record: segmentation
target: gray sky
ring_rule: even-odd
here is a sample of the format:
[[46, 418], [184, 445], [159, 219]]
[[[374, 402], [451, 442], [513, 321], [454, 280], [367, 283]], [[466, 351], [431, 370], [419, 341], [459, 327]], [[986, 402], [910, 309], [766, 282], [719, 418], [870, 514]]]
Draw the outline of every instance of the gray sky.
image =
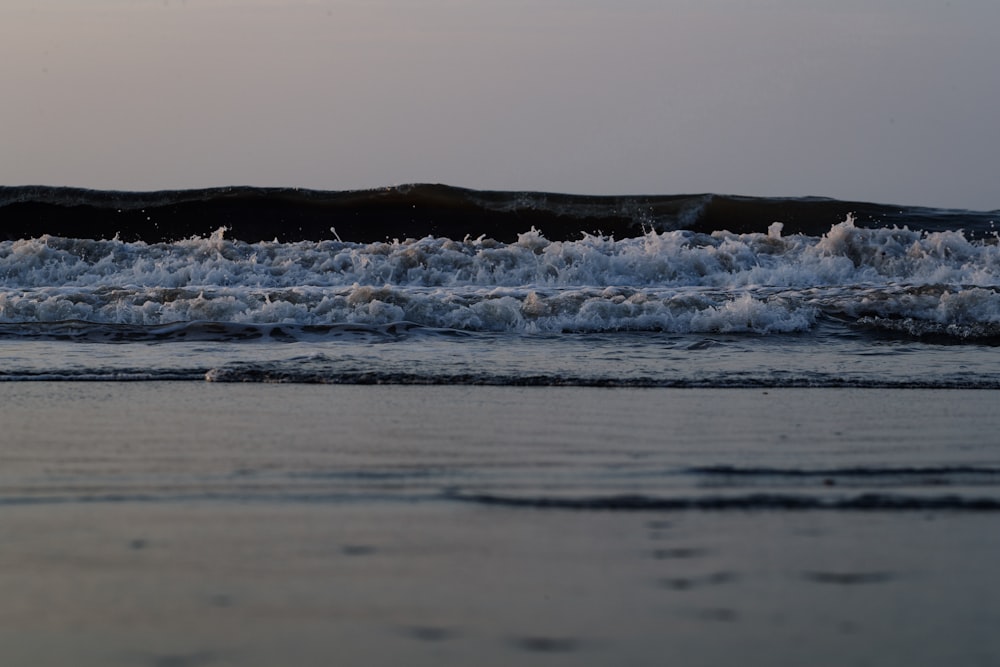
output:
[[124, 189], [155, 189], [240, 184], [342, 189], [437, 181], [474, 188], [547, 190], [596, 194], [716, 192], [768, 196], [814, 195], [905, 204], [982, 209], [1000, 208], [1000, 58], [995, 35], [1000, 22], [1000, 2], [993, 0], [27, 0], [4, 0], [0, 12], [0, 184], [43, 184]]

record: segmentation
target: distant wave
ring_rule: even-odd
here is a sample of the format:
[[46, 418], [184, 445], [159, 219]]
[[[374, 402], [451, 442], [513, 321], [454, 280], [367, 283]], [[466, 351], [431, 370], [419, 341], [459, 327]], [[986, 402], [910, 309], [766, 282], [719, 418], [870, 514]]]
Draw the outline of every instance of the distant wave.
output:
[[373, 367], [360, 369], [348, 367], [331, 360], [313, 359], [283, 363], [249, 362], [231, 364], [210, 369], [203, 376], [208, 382], [235, 383], [359, 385], [411, 385], [545, 387], [658, 388], [725, 388], [730, 389], [817, 388], [934, 389], [1000, 389], [1000, 378], [990, 374], [977, 375], [966, 373], [941, 374], [931, 377], [884, 377], [856, 372], [833, 373], [816, 371], [793, 374], [763, 370], [739, 373], [733, 372], [703, 373], [697, 377], [681, 374], [637, 375], [626, 373], [593, 372], [565, 373], [542, 372], [534, 373], [508, 369], [495, 370], [467, 368], [457, 372], [439, 369], [403, 370]]
[[770, 483], [777, 479], [799, 481], [821, 479], [825, 484], [842, 483], [846, 481], [884, 484], [888, 482], [912, 484], [916, 483], [938, 486], [968, 483], [972, 481], [984, 481], [1000, 486], [1000, 468], [988, 466], [973, 466], [969, 465], [947, 466], [867, 467], [863, 466], [824, 468], [789, 468], [716, 465], [690, 468], [686, 472], [703, 477], [739, 480], [742, 485], [754, 479], [763, 479]]
[[[855, 467], [821, 469], [750, 467], [720, 465], [694, 468], [672, 472], [697, 480], [698, 490], [671, 494], [594, 494], [576, 495], [557, 493], [540, 494], [482, 491], [456, 488], [446, 491], [447, 498], [463, 502], [519, 508], [596, 511], [677, 511], [692, 510], [715, 511], [779, 510], [876, 511], [1000, 511], [1000, 499], [995, 495], [1000, 482], [1000, 469], [990, 466], [961, 466]], [[944, 487], [951, 487], [951, 493], [940, 493]]]
[[[698, 480], [699, 493], [660, 495], [636, 494], [567, 495], [547, 493], [542, 495], [484, 492], [452, 488], [447, 495], [454, 500], [480, 504], [545, 509], [628, 511], [729, 510], [835, 510], [858, 511], [914, 511], [945, 510], [1000, 511], [1000, 500], [995, 493], [1000, 484], [1000, 469], [992, 466], [858, 466], [842, 468], [778, 468], [720, 465], [694, 468], [675, 472]], [[952, 488], [950, 493], [940, 493], [941, 488]]]
[[0, 495], [0, 507], [11, 506], [69, 504], [152, 504], [186, 502], [231, 502], [304, 503], [311, 504], [357, 502], [361, 500], [387, 502], [403, 499], [407, 502], [447, 501], [533, 510], [602, 511], [626, 512], [733, 511], [777, 511], [968, 512], [1000, 512], [1000, 499], [989, 497], [970, 497], [958, 495], [926, 496], [871, 493], [839, 498], [827, 498], [805, 495], [764, 493], [730, 496], [699, 496], [667, 497], [644, 495], [584, 496], [577, 497], [509, 495], [452, 491], [436, 494], [405, 494], [382, 491], [374, 493], [341, 493], [319, 490], [289, 490], [227, 489], [189, 492], [152, 488], [142, 492], [91, 492], [9, 495]]
[[281, 242], [339, 240], [363, 243], [432, 236], [457, 240], [482, 237], [511, 243], [522, 233], [535, 227], [551, 241], [576, 240], [584, 234], [631, 238], [651, 230], [661, 232], [681, 229], [704, 233], [724, 230], [736, 233], [764, 233], [773, 222], [782, 222], [785, 234], [821, 235], [851, 214], [860, 227], [906, 227], [916, 231], [963, 230], [969, 239], [993, 236], [1000, 213], [908, 207], [812, 197], [798, 198], [751, 197], [707, 194], [592, 196], [534, 192], [479, 191], [442, 185], [416, 184], [368, 190], [326, 191], [291, 188], [232, 187], [148, 192], [105, 191], [45, 186], [0, 187], [0, 241], [35, 238], [47, 235], [69, 238], [112, 239], [153, 243], [208, 236], [225, 226], [229, 238], [250, 242], [277, 240]]
[[568, 497], [551, 495], [528, 496], [455, 491], [447, 495], [449, 499], [470, 503], [518, 508], [595, 511], [673, 511], [694, 510], [713, 511], [788, 510], [869, 511], [974, 511], [994, 512], [1000, 511], [1000, 499], [989, 497], [971, 497], [954, 494], [933, 496], [875, 493], [830, 497], [804, 494], [770, 493], [668, 497], [645, 495], [584, 496]]

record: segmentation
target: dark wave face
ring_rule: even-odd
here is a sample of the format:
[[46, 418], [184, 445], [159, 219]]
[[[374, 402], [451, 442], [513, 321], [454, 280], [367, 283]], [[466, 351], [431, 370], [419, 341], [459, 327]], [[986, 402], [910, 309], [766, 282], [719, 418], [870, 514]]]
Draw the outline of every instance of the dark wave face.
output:
[[877, 228], [905, 227], [922, 232], [961, 230], [971, 239], [992, 237], [1000, 213], [918, 208], [817, 198], [763, 198], [715, 195], [588, 196], [532, 192], [477, 191], [441, 185], [409, 185], [362, 191], [322, 191], [287, 188], [232, 187], [160, 192], [120, 192], [34, 186], [0, 188], [0, 239], [12, 240], [50, 236], [159, 243], [210, 235], [225, 226], [228, 238], [249, 242], [276, 240], [282, 242], [338, 240], [365, 243], [432, 236], [457, 240], [482, 237], [505, 243], [515, 242], [519, 235], [535, 227], [551, 241], [577, 240], [584, 234], [630, 238], [653, 232], [684, 230], [707, 234], [723, 230], [739, 234], [766, 233], [771, 223], [782, 222], [784, 234], [821, 235], [851, 215], [858, 227]]

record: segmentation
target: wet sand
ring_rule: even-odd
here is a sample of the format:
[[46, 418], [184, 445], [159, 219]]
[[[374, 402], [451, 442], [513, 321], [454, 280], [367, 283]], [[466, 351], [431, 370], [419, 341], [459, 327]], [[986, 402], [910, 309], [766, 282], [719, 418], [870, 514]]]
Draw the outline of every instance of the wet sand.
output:
[[1000, 586], [994, 572], [999, 545], [994, 515], [937, 516], [824, 513], [683, 514], [679, 515], [551, 512], [451, 506], [309, 505], [223, 505], [12, 507], [4, 510], [0, 652], [4, 664], [198, 666], [202, 665], [575, 664], [627, 664], [748, 665], [988, 665], [1000, 658]]
[[[871, 449], [884, 434], [866, 415], [881, 413], [886, 432], [900, 435], [877, 454], [883, 458], [996, 462], [989, 392], [883, 392], [879, 407], [870, 392], [616, 391], [240, 386], [221, 387], [199, 383], [99, 384], [0, 384], [5, 407], [0, 475], [0, 664], [195, 667], [222, 665], [558, 664], [701, 665], [990, 665], [1000, 661], [1000, 580], [994, 575], [1000, 547], [997, 512], [703, 511], [572, 511], [459, 503], [427, 492], [441, 483], [441, 475], [424, 484], [415, 468], [444, 469], [449, 483], [520, 489], [562, 485], [575, 476], [600, 489], [610, 478], [593, 481], [594, 470], [615, 470], [656, 444], [679, 459], [733, 461], [790, 458], [845, 462], [877, 458]], [[733, 424], [696, 422], [695, 407], [726, 401]], [[779, 420], [761, 406], [780, 399], [797, 417]], [[618, 441], [594, 426], [619, 414]], [[847, 444], [827, 430], [837, 423], [855, 439]], [[622, 417], [626, 404], [646, 417]]]

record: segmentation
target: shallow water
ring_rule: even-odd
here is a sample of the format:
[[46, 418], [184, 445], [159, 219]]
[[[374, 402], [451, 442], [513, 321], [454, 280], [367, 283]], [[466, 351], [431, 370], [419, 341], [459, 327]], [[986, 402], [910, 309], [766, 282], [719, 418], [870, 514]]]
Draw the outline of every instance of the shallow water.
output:
[[486, 387], [329, 386], [191, 383], [32, 383], [0, 383], [6, 411], [0, 422], [7, 446], [0, 504], [215, 501], [270, 502], [425, 502], [589, 509], [928, 509], [1000, 510], [1000, 462], [995, 435], [1000, 429], [992, 391], [836, 389], [637, 389]]
[[0, 339], [0, 380], [174, 380], [248, 382], [295, 382], [345, 384], [446, 384], [722, 387], [781, 387], [798, 386], [1000, 388], [1000, 358], [991, 344], [938, 344], [889, 338], [882, 340], [865, 332], [770, 335], [631, 333], [602, 333], [546, 335], [516, 335], [399, 328], [395, 333], [362, 327], [334, 335], [324, 334], [280, 343], [271, 337], [243, 341], [85, 342], [31, 338]]
[[690, 665], [908, 664], [992, 665], [999, 656], [996, 518], [1000, 499], [1000, 424], [994, 391], [834, 389], [610, 389], [570, 387], [327, 386], [183, 382], [39, 382], [1, 383], [0, 509], [6, 537], [0, 549], [0, 661], [36, 665], [323, 665], [338, 661], [364, 665], [555, 664], [662, 664], [665, 654]]

